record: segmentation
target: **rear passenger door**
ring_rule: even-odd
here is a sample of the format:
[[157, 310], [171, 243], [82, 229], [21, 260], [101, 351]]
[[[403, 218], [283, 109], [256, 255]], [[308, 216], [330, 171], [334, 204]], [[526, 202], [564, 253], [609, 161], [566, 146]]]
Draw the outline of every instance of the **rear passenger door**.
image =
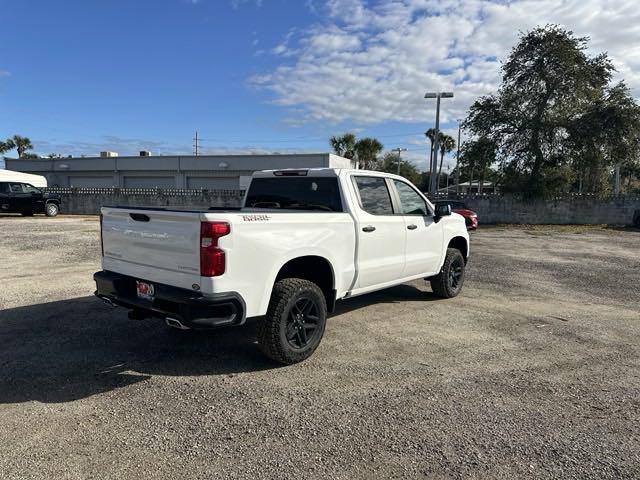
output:
[[393, 206], [388, 181], [383, 177], [360, 175], [352, 175], [352, 181], [358, 201], [357, 213], [358, 223], [357, 227], [358, 241], [357, 263], [358, 269], [358, 281], [357, 288], [371, 287], [393, 281], [402, 278], [405, 260], [405, 248], [406, 230], [403, 217], [396, 215]]
[[406, 229], [406, 243], [404, 276], [408, 276], [437, 273], [443, 250], [443, 232], [440, 224], [436, 223], [428, 205], [424, 198], [409, 183], [394, 179], [393, 183]]

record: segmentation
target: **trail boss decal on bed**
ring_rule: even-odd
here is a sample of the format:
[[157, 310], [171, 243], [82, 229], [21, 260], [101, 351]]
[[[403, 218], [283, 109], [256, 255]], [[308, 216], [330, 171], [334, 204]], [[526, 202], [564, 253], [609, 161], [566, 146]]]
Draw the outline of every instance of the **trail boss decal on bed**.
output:
[[267, 215], [242, 215], [243, 221], [253, 222], [256, 221], [268, 221], [272, 218], [271, 217]]

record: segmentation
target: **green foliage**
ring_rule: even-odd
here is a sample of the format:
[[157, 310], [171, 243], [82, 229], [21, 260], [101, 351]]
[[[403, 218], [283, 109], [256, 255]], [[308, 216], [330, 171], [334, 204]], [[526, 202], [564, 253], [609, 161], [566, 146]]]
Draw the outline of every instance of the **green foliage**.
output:
[[437, 176], [437, 184], [438, 188], [439, 188], [442, 171], [444, 156], [448, 153], [454, 150], [456, 146], [456, 142], [454, 138], [444, 133], [440, 132], [438, 146], [439, 144], [440, 156], [440, 161]]
[[552, 24], [524, 33], [504, 64], [502, 83], [496, 94], [480, 98], [471, 107], [464, 125], [474, 136], [493, 141], [501, 158], [501, 172], [504, 189], [523, 191], [534, 197], [571, 189], [579, 175], [585, 178], [586, 191], [598, 193], [606, 190], [612, 165], [638, 158], [640, 131], [640, 110], [624, 84], [610, 85], [614, 67], [605, 54], [590, 56], [586, 53], [588, 38], [574, 36], [572, 32]]
[[352, 160], [355, 156], [356, 135], [352, 133], [346, 133], [339, 136], [332, 136], [329, 141], [329, 143], [333, 150], [335, 154]]
[[[398, 172], [398, 152], [387, 152], [379, 162], [375, 169], [383, 172], [395, 174]], [[417, 186], [420, 186], [422, 182], [422, 175], [412, 163], [401, 159], [400, 166], [400, 175], [406, 178]]]
[[33, 148], [33, 146], [29, 138], [20, 136], [16, 134], [10, 139], [13, 143], [15, 149], [17, 149], [18, 157], [23, 158], [26, 151]]
[[383, 144], [375, 138], [368, 137], [357, 140], [356, 136], [352, 133], [346, 133], [339, 136], [331, 136], [329, 143], [335, 154], [351, 159], [356, 158], [361, 169], [375, 169], [378, 162], [378, 158], [384, 148]]
[[[491, 167], [496, 161], [497, 145], [490, 137], [481, 137], [477, 139], [468, 141], [462, 144], [460, 158], [461, 180], [465, 179], [471, 182], [479, 180], [478, 189], [479, 193], [482, 193], [483, 185], [491, 173]], [[515, 182], [515, 179], [510, 180]]]
[[[27, 150], [34, 148], [29, 138], [20, 136], [16, 134], [12, 137], [5, 140], [4, 142], [0, 141], [0, 154], [4, 153], [11, 150], [16, 149], [18, 154], [19, 158], [34, 158], [34, 154], [28, 154]], [[38, 158], [36, 154], [35, 158]], [[26, 155], [30, 155], [29, 157]]]
[[355, 146], [356, 156], [361, 169], [375, 169], [378, 162], [378, 157], [384, 148], [383, 144], [376, 139], [367, 137], [357, 141]]

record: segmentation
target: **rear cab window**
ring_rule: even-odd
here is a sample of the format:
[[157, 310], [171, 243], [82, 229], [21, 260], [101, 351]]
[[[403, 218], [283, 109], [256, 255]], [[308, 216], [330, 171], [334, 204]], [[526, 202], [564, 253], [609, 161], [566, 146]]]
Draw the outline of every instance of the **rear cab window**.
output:
[[394, 215], [394, 212], [390, 193], [386, 181], [384, 177], [362, 176], [353, 176], [352, 178], [358, 194], [361, 208], [366, 212], [373, 215]]
[[254, 209], [258, 208], [335, 212], [344, 212], [338, 181], [336, 177], [301, 177], [289, 177], [267, 178], [260, 177], [252, 179], [246, 198], [245, 207]]

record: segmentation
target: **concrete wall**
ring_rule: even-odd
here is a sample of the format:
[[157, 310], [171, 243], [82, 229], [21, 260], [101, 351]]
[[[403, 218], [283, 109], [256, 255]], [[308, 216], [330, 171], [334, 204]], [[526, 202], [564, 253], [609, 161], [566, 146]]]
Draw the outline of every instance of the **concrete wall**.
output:
[[565, 196], [554, 199], [546, 200], [540, 199], [527, 201], [511, 195], [502, 196], [474, 196], [463, 198], [468, 207], [478, 213], [480, 224], [591, 224], [632, 225], [636, 214], [640, 214], [640, 196], [623, 196], [604, 198], [598, 198], [591, 196]]

